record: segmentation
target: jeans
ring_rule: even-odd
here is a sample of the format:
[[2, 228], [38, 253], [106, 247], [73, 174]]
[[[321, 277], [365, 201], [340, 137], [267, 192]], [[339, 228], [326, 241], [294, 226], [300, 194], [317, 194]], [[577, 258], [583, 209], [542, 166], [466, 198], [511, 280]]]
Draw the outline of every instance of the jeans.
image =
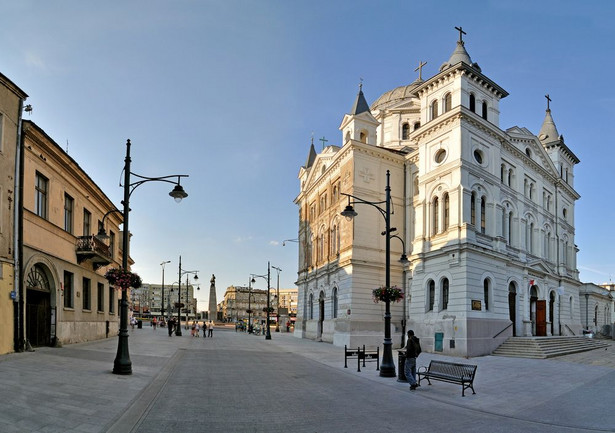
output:
[[415, 385], [417, 384], [416, 377], [416, 358], [406, 358], [405, 361], [404, 372], [409, 384], [411, 385]]

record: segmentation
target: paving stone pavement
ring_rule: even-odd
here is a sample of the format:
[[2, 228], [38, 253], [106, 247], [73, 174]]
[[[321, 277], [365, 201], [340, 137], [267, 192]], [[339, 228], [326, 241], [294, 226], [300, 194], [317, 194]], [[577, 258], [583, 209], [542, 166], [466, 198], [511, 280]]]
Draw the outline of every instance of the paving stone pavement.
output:
[[544, 360], [523, 359], [488, 356], [462, 359], [423, 352], [417, 365], [427, 365], [432, 358], [477, 364], [476, 393], [461, 397], [461, 386], [437, 382], [410, 393], [407, 384], [379, 376], [372, 362], [359, 372], [353, 367], [344, 368], [343, 349], [330, 344], [301, 339], [287, 333], [272, 333], [272, 339], [236, 332], [232, 329], [215, 329], [213, 339], [192, 338], [187, 330], [182, 337], [168, 337], [166, 330], [146, 328], [130, 331], [129, 343], [133, 375], [119, 376], [111, 373], [117, 347], [117, 338], [0, 356], [0, 432], [183, 432], [249, 432], [407, 431], [410, 417], [423, 421], [412, 431], [449, 431], [548, 432], [615, 431], [613, 392], [615, 388], [615, 346], [611, 340], [607, 348]]

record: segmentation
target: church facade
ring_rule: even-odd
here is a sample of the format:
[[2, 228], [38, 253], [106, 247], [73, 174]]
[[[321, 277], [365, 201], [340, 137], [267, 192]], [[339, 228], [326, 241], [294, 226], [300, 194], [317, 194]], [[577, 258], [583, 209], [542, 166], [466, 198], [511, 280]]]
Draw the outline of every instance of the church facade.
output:
[[[391, 304], [393, 347], [403, 345], [405, 332], [412, 328], [421, 339], [423, 349], [458, 356], [488, 355], [509, 336], [580, 335], [582, 328], [579, 307], [580, 280], [576, 264], [574, 209], [579, 196], [574, 187], [574, 167], [579, 161], [558, 132], [548, 103], [542, 127], [537, 136], [524, 127], [499, 128], [499, 102], [509, 94], [483, 73], [470, 57], [461, 36], [453, 53], [437, 74], [423, 81], [420, 70], [418, 79], [383, 94], [369, 106], [360, 87], [354, 106], [341, 122], [342, 146], [329, 145], [317, 154], [312, 143], [306, 163], [299, 171], [300, 191], [295, 201], [299, 208], [299, 237], [298, 308], [295, 336], [325, 341], [341, 346], [377, 346], [382, 344], [384, 303], [372, 301], [372, 290], [385, 284], [385, 230], [384, 212], [387, 172], [390, 176], [390, 268], [391, 284], [404, 290], [403, 301]], [[358, 215], [349, 222], [339, 214], [351, 201]], [[409, 264], [397, 261], [404, 253], [409, 259]], [[357, 203], [349, 195], [374, 204]]]

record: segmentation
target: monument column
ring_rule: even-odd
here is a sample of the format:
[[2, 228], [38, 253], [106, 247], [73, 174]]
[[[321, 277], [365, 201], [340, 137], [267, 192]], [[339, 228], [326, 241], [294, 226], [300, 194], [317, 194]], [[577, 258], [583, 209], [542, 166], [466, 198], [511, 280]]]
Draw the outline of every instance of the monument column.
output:
[[215, 282], [215, 276], [213, 273], [210, 282], [209, 306], [208, 311], [208, 316], [209, 320], [215, 321], [217, 318], [217, 302]]

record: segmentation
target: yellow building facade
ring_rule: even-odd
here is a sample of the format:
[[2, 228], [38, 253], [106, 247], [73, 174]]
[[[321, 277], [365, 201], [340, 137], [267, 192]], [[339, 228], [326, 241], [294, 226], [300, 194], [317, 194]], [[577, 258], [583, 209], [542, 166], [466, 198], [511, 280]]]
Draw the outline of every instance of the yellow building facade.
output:
[[15, 351], [15, 326], [18, 301], [15, 285], [15, 262], [17, 241], [16, 237], [15, 210], [17, 196], [15, 192], [19, 186], [16, 181], [19, 177], [16, 169], [19, 156], [18, 150], [20, 125], [23, 102], [28, 96], [5, 76], [0, 73], [0, 355]]
[[[31, 346], [58, 345], [93, 340], [116, 335], [119, 328], [119, 311], [118, 298], [121, 292], [110, 286], [104, 276], [106, 269], [120, 266], [122, 241], [119, 226], [123, 216], [111, 201], [79, 165], [39, 127], [34, 122], [24, 121], [23, 206], [23, 264], [22, 269], [23, 325], [25, 342]], [[102, 241], [96, 235], [101, 225], [109, 236], [108, 240]]]

